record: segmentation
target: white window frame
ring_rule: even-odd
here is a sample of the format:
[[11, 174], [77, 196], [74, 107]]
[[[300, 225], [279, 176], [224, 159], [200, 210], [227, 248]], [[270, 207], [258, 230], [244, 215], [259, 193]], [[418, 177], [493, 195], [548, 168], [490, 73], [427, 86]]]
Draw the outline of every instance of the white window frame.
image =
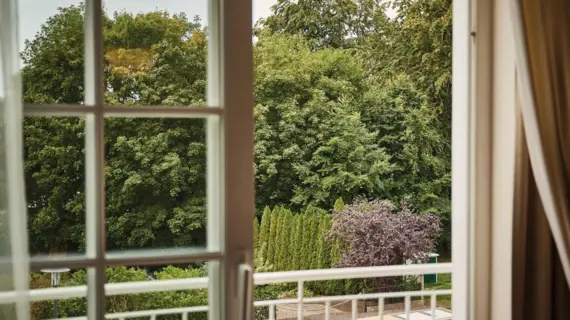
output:
[[[87, 0], [85, 26], [86, 33], [85, 106], [51, 105], [22, 105], [20, 80], [17, 68], [19, 61], [17, 43], [17, 0], [0, 0], [1, 45], [4, 74], [12, 75], [11, 80], [4, 83], [7, 89], [5, 117], [8, 140], [16, 142], [7, 146], [8, 183], [16, 192], [9, 194], [8, 205], [12, 228], [12, 267], [14, 271], [14, 298], [19, 319], [29, 318], [28, 275], [30, 270], [59, 267], [94, 268], [89, 272], [88, 295], [89, 319], [104, 319], [104, 266], [127, 264], [155, 264], [209, 261], [209, 319], [238, 319], [241, 304], [251, 305], [251, 295], [240, 298], [238, 266], [243, 263], [252, 265], [252, 221], [254, 210], [253, 140], [253, 81], [251, 15], [252, 11], [251, 0], [210, 0], [207, 106], [170, 108], [153, 107], [125, 108], [104, 105], [101, 0]], [[103, 121], [105, 117], [148, 117], [207, 118], [207, 207], [208, 211], [207, 246], [205, 250], [147, 254], [107, 255], [105, 243]], [[487, 319], [489, 312], [490, 273], [491, 249], [489, 234], [498, 230], [491, 229], [491, 147], [491, 81], [491, 68], [496, 57], [491, 55], [492, 28], [487, 22], [493, 3], [489, 0], [455, 0], [453, 4], [453, 39], [452, 200], [453, 314], [457, 319]], [[86, 131], [87, 255], [82, 257], [72, 256], [52, 258], [28, 257], [26, 225], [22, 162], [22, 109], [26, 115], [47, 116], [86, 116]]]
[[[238, 273], [244, 265], [252, 265], [253, 259], [252, 220], [254, 212], [253, 133], [253, 111], [252, 16], [251, 0], [209, 0], [209, 28], [207, 106], [168, 108], [147, 106], [126, 108], [104, 105], [103, 41], [102, 0], [87, 0], [85, 6], [85, 105], [22, 105], [21, 81], [19, 71], [17, 0], [1, 0], [0, 5], [3, 74], [14, 75], [3, 82], [7, 92], [5, 116], [7, 139], [16, 143], [7, 144], [8, 183], [11, 187], [9, 199], [12, 251], [12, 266], [15, 288], [11, 297], [16, 304], [18, 319], [29, 319], [29, 294], [28, 279], [30, 270], [64, 267], [88, 269], [87, 299], [89, 319], [105, 319], [105, 268], [114, 265], [145, 265], [207, 261], [209, 266], [208, 283], [209, 319], [239, 319], [239, 309], [251, 302], [251, 289], [247, 297], [238, 293], [238, 280], [245, 280], [248, 287], [252, 286], [251, 277], [240, 278]], [[104, 165], [104, 117], [179, 118], [201, 118], [207, 120], [207, 247], [203, 249], [189, 249], [155, 252], [135, 252], [110, 254], [106, 251]], [[22, 120], [24, 115], [43, 116], [85, 116], [86, 182], [86, 254], [82, 256], [29, 257], [28, 248], [23, 178]]]
[[471, 207], [471, 169], [472, 159], [471, 144], [472, 132], [471, 115], [472, 97], [471, 93], [472, 87], [472, 69], [471, 62], [473, 49], [471, 40], [472, 0], [453, 0], [453, 10], [452, 66], [452, 263], [453, 267], [452, 278], [452, 301], [454, 318], [461, 319], [470, 319], [470, 268], [472, 247], [470, 247], [472, 231], [470, 217]]
[[[494, 233], [501, 227], [494, 223], [497, 199], [496, 181], [497, 159], [494, 150], [505, 146], [498, 143], [493, 129], [497, 124], [493, 123], [496, 106], [493, 84], [496, 67], [493, 49], [496, 31], [493, 20], [506, 18], [494, 16], [496, 3], [504, 0], [453, 0], [453, 19], [452, 116], [452, 257], [453, 271], [452, 275], [453, 291], [452, 301], [454, 318], [461, 319], [491, 319], [493, 278]], [[504, 185], [504, 173], [501, 177]], [[511, 258], [507, 253], [505, 259]], [[507, 235], [509, 230], [503, 230]]]

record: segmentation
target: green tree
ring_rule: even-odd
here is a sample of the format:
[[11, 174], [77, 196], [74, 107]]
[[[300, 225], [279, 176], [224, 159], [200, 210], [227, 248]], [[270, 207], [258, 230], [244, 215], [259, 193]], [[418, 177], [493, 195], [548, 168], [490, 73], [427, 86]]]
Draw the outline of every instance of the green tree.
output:
[[334, 211], [339, 211], [343, 210], [345, 206], [344, 202], [342, 198], [338, 198], [335, 202], [333, 208]]
[[310, 50], [308, 43], [298, 36], [262, 36], [255, 45], [254, 56], [255, 63], [256, 123], [255, 146], [257, 197], [258, 205], [285, 203], [291, 203], [295, 209], [312, 203], [325, 207], [338, 197], [350, 199], [356, 196], [385, 196], [384, 180], [388, 180], [393, 167], [390, 162], [390, 158], [376, 143], [378, 136], [366, 128], [355, 105], [362, 104], [365, 72], [362, 61], [347, 50], [335, 49]]
[[374, 0], [329, 0], [325, 1], [319, 0], [279, 0], [272, 8], [272, 15], [258, 22], [258, 27], [264, 27], [277, 34], [296, 34], [313, 41], [316, 47], [330, 47], [339, 48], [354, 45], [357, 39], [368, 34], [376, 29], [377, 21], [385, 21], [384, 8], [382, 1]]
[[[258, 24], [257, 33], [262, 40], [265, 34], [299, 36], [306, 40], [314, 54], [324, 52], [323, 48], [335, 48], [350, 47], [354, 61], [363, 60], [360, 65], [366, 74], [358, 77], [362, 84], [356, 92], [365, 96], [351, 101], [349, 109], [358, 113], [367, 130], [378, 133], [375, 143], [389, 155], [392, 168], [390, 177], [381, 181], [383, 194], [375, 192], [372, 197], [389, 198], [395, 202], [406, 199], [421, 212], [427, 211], [439, 214], [444, 225], [444, 241], [449, 245], [451, 142], [451, 41], [452, 26], [451, 0], [397, 0], [389, 2], [361, 0], [301, 1], [281, 0], [272, 9], [272, 15]], [[396, 18], [387, 18], [385, 11], [389, 5], [396, 14]], [[353, 199], [353, 195], [342, 195], [350, 203]], [[285, 83], [286, 76], [272, 79]], [[282, 86], [288, 89], [298, 89], [300, 86]], [[314, 182], [317, 177], [305, 181]]]
[[312, 260], [313, 246], [315, 236], [313, 228], [314, 224], [315, 216], [315, 210], [313, 206], [309, 205], [304, 213], [304, 217], [302, 226], [302, 243], [299, 269], [303, 270], [306, 269], [310, 269]]
[[268, 245], [270, 237], [270, 228], [271, 212], [270, 207], [266, 206], [263, 212], [260, 229], [259, 242], [258, 248], [260, 251], [262, 247], [265, 246], [265, 249], [262, 254], [260, 258], [264, 261], [268, 260], [267, 259]]
[[285, 210], [282, 206], [277, 213], [277, 224], [278, 226], [276, 230], [273, 255], [273, 264], [276, 271], [279, 270], [280, 272], [282, 266], [281, 262], [281, 252], [283, 248], [284, 244], [282, 240], [283, 240], [284, 231], [285, 227]]
[[319, 227], [317, 235], [317, 243], [316, 247], [317, 255], [316, 264], [314, 264], [314, 268], [319, 269], [323, 269], [330, 268], [331, 266], [329, 258], [330, 254], [330, 247], [327, 242], [325, 238], [327, 233], [331, 226], [331, 215], [327, 214], [321, 214], [320, 217]]
[[289, 231], [289, 235], [287, 248], [286, 253], [287, 267], [285, 270], [289, 271], [290, 270], [296, 270], [296, 255], [297, 253], [296, 248], [297, 226], [298, 228], [297, 221], [298, 215], [293, 215], [293, 213], [289, 211], [288, 225]]
[[295, 217], [295, 232], [294, 251], [294, 255], [292, 256], [293, 262], [292, 270], [300, 270], [302, 263], [301, 261], [303, 257], [303, 228], [305, 221], [305, 214], [296, 214]]
[[281, 208], [276, 206], [273, 210], [271, 214], [270, 225], [270, 230], [268, 246], [267, 262], [275, 267], [276, 267], [275, 262], [275, 258], [277, 247], [277, 236], [279, 228], [279, 213], [281, 210]]
[[279, 237], [279, 250], [278, 254], [279, 256], [278, 261], [279, 265], [278, 270], [284, 271], [288, 270], [290, 261], [288, 260], [290, 259], [288, 254], [290, 245], [289, 241], [292, 231], [292, 227], [294, 227], [291, 222], [292, 214], [290, 210], [283, 209], [281, 213], [282, 217]]
[[319, 213], [315, 213], [313, 217], [311, 225], [311, 233], [312, 235], [310, 249], [311, 247], [309, 258], [310, 258], [309, 269], [317, 269], [319, 264], [319, 255], [318, 251], [319, 247], [321, 222], [323, 214]]
[[259, 248], [259, 240], [260, 226], [257, 217], [254, 217], [253, 222], [253, 243], [254, 251], [257, 251]]
[[[205, 128], [203, 120], [153, 119], [114, 119], [106, 119], [105, 130], [108, 244], [110, 248], [155, 247], [203, 245], [205, 241]], [[186, 105], [203, 101], [205, 93], [205, 59], [207, 52], [205, 38], [198, 20], [191, 22], [183, 15], [171, 15], [165, 12], [154, 12], [134, 15], [122, 12], [111, 17], [105, 16], [105, 61], [106, 101], [111, 104], [145, 104]], [[26, 191], [31, 239], [31, 252], [64, 251], [84, 250], [85, 183], [84, 170], [84, 121], [79, 118], [55, 118], [27, 117], [24, 121]], [[83, 27], [84, 5], [62, 8], [45, 22], [34, 38], [26, 42], [22, 57], [24, 64], [22, 72], [25, 103], [62, 103], [79, 104], [83, 102]]]

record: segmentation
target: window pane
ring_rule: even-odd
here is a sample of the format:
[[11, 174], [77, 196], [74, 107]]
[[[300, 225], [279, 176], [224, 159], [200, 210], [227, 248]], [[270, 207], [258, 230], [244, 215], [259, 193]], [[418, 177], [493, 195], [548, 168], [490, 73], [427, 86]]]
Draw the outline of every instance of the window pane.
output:
[[23, 90], [23, 99], [25, 103], [50, 104], [79, 104], [84, 102], [84, 35], [83, 31], [84, 9], [83, 3], [79, 1], [48, 1], [18, 0], [19, 8], [19, 42], [21, 54]]
[[[0, 291], [9, 291], [13, 289], [11, 257], [10, 224], [9, 212], [7, 210], [7, 191], [8, 193], [7, 182], [6, 153], [6, 138], [4, 114], [6, 106], [4, 102], [5, 93], [2, 84], [2, 80], [4, 76], [2, 67], [0, 64], [0, 150], [0, 262]], [[0, 306], [0, 307], [5, 309], [0, 310], [0, 314], [9, 306]], [[0, 60], [2, 56], [0, 52]]]
[[107, 118], [105, 122], [106, 168], [106, 193], [107, 248], [111, 250], [182, 247], [204, 247], [206, 242], [206, 170], [205, 119], [179, 119]]
[[28, 215], [29, 246], [31, 255], [50, 254], [85, 253], [85, 180], [84, 119], [80, 117], [35, 117], [29, 116], [24, 118], [24, 161], [26, 196]]
[[[65, 288], [66, 287], [81, 286], [86, 284], [86, 273], [85, 269], [80, 269], [60, 268], [58, 269], [45, 269], [40, 272], [32, 272], [30, 275], [30, 289], [41, 289], [59, 287]], [[31, 319], [47, 319], [62, 318], [77, 315], [83, 315], [77, 310], [86, 310], [86, 304], [85, 298], [72, 298], [68, 299], [63, 299], [34, 301], [30, 303]]]
[[179, 106], [204, 105], [206, 100], [207, 32], [207, 0], [191, 1], [181, 1], [173, 0], [156, 2], [147, 0], [140, 1], [112, 0], [105, 3], [107, 22], [104, 32], [105, 50], [106, 103], [112, 105], [174, 105]]
[[[156, 315], [157, 319], [166, 320], [182, 319], [183, 312], [188, 314], [188, 319], [197, 320], [207, 320], [208, 293], [206, 276], [208, 276], [206, 263], [197, 263], [190, 265], [171, 265], [167, 264], [159, 266], [119, 266], [105, 269], [108, 285], [119, 284], [126, 284], [130, 282], [142, 282], [148, 284], [151, 292], [116, 294], [107, 293], [106, 302], [106, 314], [116, 319], [149, 319], [152, 315]], [[75, 308], [72, 313], [66, 316], [84, 316], [87, 310], [83, 308], [85, 299], [83, 297], [81, 308]], [[173, 290], [171, 286], [167, 287], [158, 281], [175, 280], [176, 285], [180, 286], [180, 290]], [[157, 288], [163, 290], [156, 292]], [[190, 287], [195, 289], [183, 289]]]

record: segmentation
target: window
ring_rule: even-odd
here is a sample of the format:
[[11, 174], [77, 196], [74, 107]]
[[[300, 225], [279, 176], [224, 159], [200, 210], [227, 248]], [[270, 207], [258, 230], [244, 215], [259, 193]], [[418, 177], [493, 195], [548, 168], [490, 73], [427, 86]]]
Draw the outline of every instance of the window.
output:
[[[469, 319], [473, 276], [473, 220], [470, 215], [474, 200], [471, 182], [473, 178], [473, 69], [474, 46], [472, 32], [471, 2], [453, 1], [453, 84], [453, 206], [453, 264], [399, 266], [374, 269], [353, 268], [349, 275], [343, 270], [302, 270], [252, 275], [253, 256], [254, 172], [254, 141], [252, 41], [251, 21], [252, 9], [251, 0], [209, 0], [206, 90], [204, 103], [189, 106], [182, 103], [166, 107], [149, 103], [142, 105], [120, 106], [107, 102], [104, 58], [113, 60], [112, 56], [104, 56], [103, 34], [105, 30], [102, 0], [87, 0], [85, 6], [84, 32], [85, 36], [85, 63], [82, 90], [76, 94], [84, 99], [74, 104], [27, 104], [23, 102], [19, 76], [18, 23], [17, 0], [7, 0], [0, 3], [0, 59], [2, 63], [0, 102], [4, 115], [5, 164], [0, 161], [0, 183], [8, 187], [5, 207], [0, 197], [0, 234], [5, 233], [10, 239], [0, 239], [0, 273], [8, 274], [11, 281], [7, 286], [0, 282], [0, 303], [11, 307], [19, 320], [28, 318], [31, 301], [45, 300], [59, 297], [87, 297], [88, 319], [103, 319], [105, 315], [105, 298], [112, 295], [156, 291], [208, 288], [208, 305], [177, 310], [184, 320], [193, 312], [208, 312], [209, 319], [243, 319], [253, 305], [265, 308], [270, 319], [276, 319], [276, 306], [280, 304], [298, 305], [297, 317], [303, 319], [302, 303], [322, 303], [326, 313], [338, 301], [351, 299], [352, 317], [356, 320], [359, 296], [353, 295], [330, 297], [306, 297], [304, 283], [334, 279], [353, 279], [364, 277], [405, 277], [409, 275], [453, 272], [453, 287], [419, 294], [430, 296], [431, 312], [435, 319], [436, 296], [453, 294], [453, 318]], [[104, 140], [109, 137], [108, 119], [129, 119], [133, 118], [162, 119], [204, 122], [206, 151], [205, 194], [207, 211], [206, 246], [202, 248], [188, 247], [126, 251], [109, 249], [109, 229], [105, 204], [110, 193], [119, 191], [106, 189], [105, 170], [110, 168]], [[22, 121], [23, 117], [65, 117], [84, 120], [85, 176], [85, 255], [52, 255], [28, 256], [28, 232], [25, 213], [30, 207], [23, 198], [24, 190], [22, 166]], [[106, 282], [105, 268], [111, 266], [140, 265], [187, 264], [196, 262], [208, 262], [208, 278], [112, 284]], [[30, 290], [28, 280], [29, 272], [55, 268], [87, 269], [87, 285], [67, 288]], [[251, 302], [251, 286], [284, 282], [296, 283], [296, 298]], [[410, 317], [412, 293], [403, 291], [396, 294], [374, 292], [366, 296], [377, 301], [378, 313], [382, 315], [385, 298], [404, 300], [400, 317]], [[153, 319], [166, 314], [158, 310], [141, 314], [114, 314], [113, 318], [149, 317]], [[344, 42], [354, 40], [342, 35], [329, 41]], [[137, 100], [138, 92], [121, 98]], [[369, 158], [381, 153], [368, 153]]]
[[[85, 63], [83, 93], [83, 104], [68, 105], [56, 104], [22, 104], [22, 94], [19, 78], [17, 13], [17, 1], [5, 1], [1, 3], [2, 22], [1, 57], [3, 69], [4, 121], [7, 145], [6, 180], [2, 182], [9, 186], [7, 210], [9, 214], [9, 224], [12, 264], [2, 265], [13, 274], [14, 286], [7, 286], [0, 294], [0, 302], [14, 304], [18, 320], [29, 317], [30, 292], [28, 288], [28, 271], [50, 268], [86, 268], [88, 277], [87, 294], [88, 319], [104, 319], [105, 294], [117, 289], [106, 285], [105, 267], [116, 265], [148, 265], [174, 263], [208, 262], [209, 319], [237, 319], [240, 310], [249, 300], [246, 294], [234, 294], [240, 285], [244, 293], [250, 288], [251, 276], [244, 264], [252, 264], [252, 250], [253, 174], [253, 115], [251, 49], [247, 44], [251, 42], [251, 2], [247, 0], [211, 0], [208, 4], [209, 35], [206, 103], [198, 106], [163, 107], [159, 106], [119, 107], [106, 104], [104, 99], [103, 30], [102, 0], [88, 0], [85, 4]], [[206, 120], [207, 178], [207, 239], [205, 248], [189, 248], [120, 252], [107, 252], [105, 223], [105, 118], [156, 118], [201, 119]], [[85, 121], [85, 230], [85, 255], [35, 256], [28, 258], [27, 251], [26, 206], [23, 198], [21, 125], [23, 116], [46, 117], [83, 117]], [[133, 292], [153, 291], [158, 287], [168, 285], [160, 282], [149, 282]], [[183, 281], [174, 286], [184, 287]]]

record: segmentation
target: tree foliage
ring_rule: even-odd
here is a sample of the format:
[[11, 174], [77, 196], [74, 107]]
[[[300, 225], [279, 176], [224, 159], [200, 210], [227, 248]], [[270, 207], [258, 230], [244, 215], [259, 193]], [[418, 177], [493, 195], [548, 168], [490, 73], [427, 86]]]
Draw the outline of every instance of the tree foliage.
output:
[[258, 248], [261, 250], [262, 247], [266, 247], [265, 248], [261, 257], [262, 260], [267, 260], [267, 248], [270, 238], [270, 226], [271, 212], [270, 207], [266, 206], [263, 212], [263, 214], [261, 220], [259, 240]]
[[376, 201], [359, 201], [346, 207], [341, 211], [335, 212], [332, 221], [332, 226], [328, 233], [328, 237], [339, 240], [346, 249], [342, 251], [342, 255], [336, 265], [340, 267], [373, 266], [402, 264], [409, 260], [416, 262], [427, 262], [428, 256], [435, 248], [435, 239], [441, 230], [440, 221], [436, 215], [425, 213], [420, 214], [412, 212], [405, 202], [398, 211], [390, 202], [374, 200]]
[[258, 220], [255, 216], [253, 222], [253, 230], [254, 234], [253, 241], [253, 246], [254, 250], [258, 250], [259, 246], [259, 241], [260, 225]]
[[[352, 203], [357, 199], [388, 199], [395, 204], [405, 200], [414, 211], [433, 213], [439, 217], [446, 231], [439, 241], [449, 247], [451, 129], [451, 0], [396, 0], [388, 2], [377, 0], [279, 0], [268, 17], [256, 24], [254, 48], [255, 132], [255, 179], [257, 208], [284, 206], [299, 212], [310, 205], [328, 209], [336, 198], [335, 211], [342, 211], [340, 202]], [[105, 124], [105, 172], [108, 245], [110, 249], [205, 245], [205, 126], [203, 120], [109, 118]], [[199, 18], [189, 19], [185, 15], [158, 10], [146, 13], [118, 12], [104, 15], [105, 103], [133, 108], [137, 105], [190, 106], [205, 103], [208, 31]], [[32, 252], [63, 251], [84, 250], [85, 211], [84, 120], [80, 118], [55, 118], [27, 117], [24, 122], [26, 191]], [[25, 43], [22, 74], [25, 102], [82, 104], [84, 99], [83, 5], [62, 8], [45, 22], [39, 32]], [[321, 262], [311, 257], [322, 255], [321, 245], [307, 246], [308, 237], [321, 232], [322, 219], [306, 214], [279, 219], [263, 211], [257, 247], [267, 246], [261, 258], [284, 268], [290, 249], [313, 256], [300, 256], [289, 269], [317, 267]], [[341, 245], [332, 242], [329, 260], [333, 263], [340, 258]], [[274, 242], [291, 243], [291, 248], [277, 247]], [[392, 18], [385, 14], [390, 7], [396, 12]], [[282, 227], [289, 235], [276, 238]]]

